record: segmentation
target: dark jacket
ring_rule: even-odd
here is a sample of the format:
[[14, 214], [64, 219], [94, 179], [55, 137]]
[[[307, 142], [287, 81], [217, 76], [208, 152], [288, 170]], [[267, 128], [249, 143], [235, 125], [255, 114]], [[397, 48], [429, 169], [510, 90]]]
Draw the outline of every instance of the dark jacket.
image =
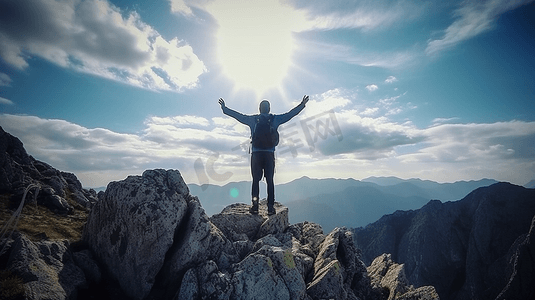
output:
[[[250, 129], [252, 135], [257, 118], [260, 114], [250, 115], [245, 115], [229, 108], [225, 106], [222, 109], [224, 114], [234, 118], [241, 123], [247, 125]], [[274, 114], [273, 125], [274, 129], [278, 129], [279, 125], [283, 124], [287, 122], [302, 111], [305, 106], [303, 103], [301, 103], [288, 112], [283, 114]], [[252, 152], [263, 151], [275, 152], [275, 147], [268, 149], [259, 149], [252, 146]]]

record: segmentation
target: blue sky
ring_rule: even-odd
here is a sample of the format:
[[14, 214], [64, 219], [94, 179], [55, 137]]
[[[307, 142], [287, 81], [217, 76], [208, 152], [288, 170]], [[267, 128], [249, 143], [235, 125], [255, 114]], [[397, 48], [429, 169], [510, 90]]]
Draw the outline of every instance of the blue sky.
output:
[[535, 9], [534, 1], [300, 1], [171, 0], [151, 1], [57, 0], [4, 1], [0, 1], [0, 127], [21, 139], [29, 153], [59, 169], [75, 173], [86, 187], [98, 187], [151, 168], [179, 169], [188, 183], [224, 184], [231, 181], [250, 180], [247, 128], [222, 114], [216, 99], [223, 97], [229, 107], [247, 114], [257, 113], [260, 99], [269, 98], [273, 113], [283, 113], [294, 107], [306, 93], [311, 99], [301, 114], [280, 128], [282, 139], [277, 151], [276, 183], [283, 183], [303, 176], [363, 179], [370, 176], [393, 176], [449, 182], [490, 178], [522, 185], [535, 178]]

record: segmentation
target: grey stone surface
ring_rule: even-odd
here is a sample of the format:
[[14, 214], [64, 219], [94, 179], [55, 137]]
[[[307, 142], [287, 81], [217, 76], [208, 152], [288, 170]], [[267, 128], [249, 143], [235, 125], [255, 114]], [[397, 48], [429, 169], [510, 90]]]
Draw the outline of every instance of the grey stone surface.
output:
[[131, 176], [121, 182], [113, 182], [109, 184], [103, 200], [98, 202], [92, 209], [87, 223], [83, 233], [83, 240], [88, 243], [98, 259], [102, 261], [113, 276], [120, 284], [124, 291], [134, 298], [143, 299], [150, 291], [157, 275], [164, 263], [165, 255], [173, 244], [175, 237], [175, 231], [184, 220], [188, 209], [188, 191], [178, 171], [150, 170], [144, 172], [142, 176]]
[[67, 241], [50, 241], [32, 242], [23, 235], [18, 234], [15, 238], [10, 250], [10, 255], [7, 264], [7, 269], [17, 276], [22, 279], [26, 299], [36, 300], [45, 299], [76, 299], [77, 293], [80, 288], [87, 287], [87, 282], [82, 270], [75, 265]]

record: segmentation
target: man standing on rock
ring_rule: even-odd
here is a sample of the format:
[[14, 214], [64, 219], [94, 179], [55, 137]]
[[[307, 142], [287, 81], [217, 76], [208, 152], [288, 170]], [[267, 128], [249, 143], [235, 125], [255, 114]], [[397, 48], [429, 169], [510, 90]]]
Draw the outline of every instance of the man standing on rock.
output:
[[300, 104], [288, 112], [280, 115], [270, 114], [270, 102], [264, 99], [260, 103], [259, 108], [260, 114], [252, 115], [245, 115], [229, 108], [225, 106], [223, 98], [219, 98], [219, 103], [224, 114], [234, 118], [241, 123], [249, 126], [251, 133], [251, 141], [252, 145], [251, 158], [252, 188], [252, 206], [250, 210], [251, 214], [258, 214], [259, 192], [259, 183], [263, 174], [266, 179], [267, 185], [268, 216], [275, 214], [274, 204], [275, 200], [274, 191], [274, 183], [273, 179], [275, 166], [275, 158], [274, 154], [275, 148], [278, 143], [278, 135], [277, 130], [280, 125], [287, 122], [302, 111], [310, 98], [305, 94]]

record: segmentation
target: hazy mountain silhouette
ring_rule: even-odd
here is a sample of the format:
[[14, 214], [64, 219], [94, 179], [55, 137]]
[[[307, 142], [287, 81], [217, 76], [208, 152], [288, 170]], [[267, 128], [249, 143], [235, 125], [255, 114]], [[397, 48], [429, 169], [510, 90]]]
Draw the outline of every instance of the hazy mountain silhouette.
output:
[[404, 208], [419, 208], [429, 201], [427, 198], [415, 196], [399, 196], [392, 194], [385, 193], [374, 187], [361, 186], [363, 187], [353, 186], [346, 189], [340, 192], [329, 194], [323, 194], [296, 201], [285, 203], [289, 210], [289, 215], [292, 222], [301, 222], [307, 220], [320, 224], [327, 231], [342, 226], [353, 227], [365, 225], [375, 221], [385, 214]]
[[[431, 181], [418, 179], [402, 179], [394, 177], [371, 177], [361, 181], [353, 179], [314, 179], [307, 177], [303, 177], [288, 183], [277, 185], [275, 191], [277, 201], [289, 207], [290, 222], [298, 222], [306, 220], [318, 223], [327, 231], [339, 226], [360, 227], [379, 219], [382, 215], [392, 213], [397, 210], [418, 209], [432, 199], [448, 201], [461, 199], [476, 188], [493, 184], [498, 181], [487, 179], [476, 181], [460, 181], [452, 183], [439, 183]], [[203, 199], [202, 204], [208, 215], [218, 213], [225, 207], [233, 203], [250, 203], [250, 181], [228, 183], [224, 186], [188, 184], [191, 194]], [[265, 189], [265, 184], [261, 184], [261, 197], [266, 194]]]

